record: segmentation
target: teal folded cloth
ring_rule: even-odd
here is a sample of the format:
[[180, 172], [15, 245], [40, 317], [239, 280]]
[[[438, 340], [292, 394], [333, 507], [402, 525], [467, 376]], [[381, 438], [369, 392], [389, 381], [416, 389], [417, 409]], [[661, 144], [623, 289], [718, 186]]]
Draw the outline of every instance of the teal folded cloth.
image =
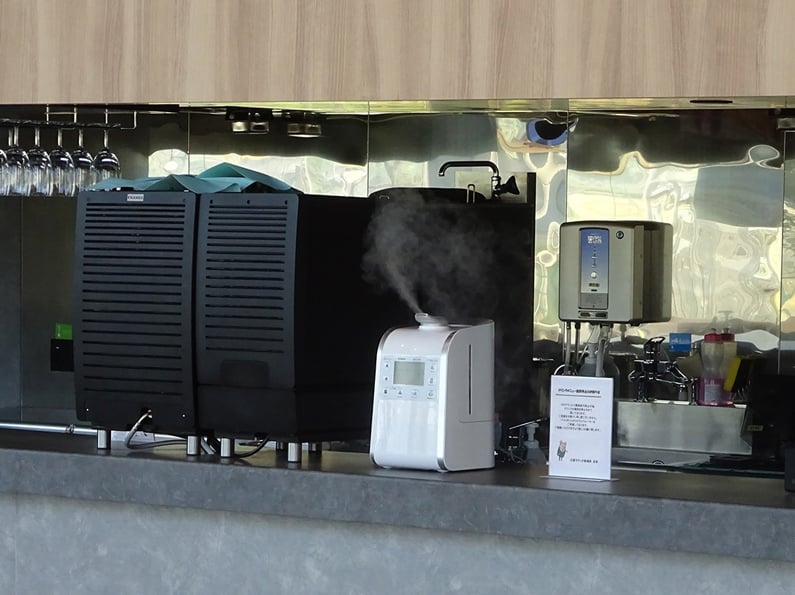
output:
[[205, 170], [197, 176], [203, 180], [212, 179], [247, 179], [253, 182], [258, 182], [278, 192], [286, 192], [295, 193], [299, 191], [282, 181], [266, 174], [240, 166], [228, 163], [221, 163]]
[[115, 190], [119, 189], [139, 191], [188, 191], [198, 194], [221, 193], [237, 193], [252, 190], [264, 192], [287, 193], [302, 193], [301, 191], [278, 179], [260, 172], [229, 163], [221, 163], [206, 170], [198, 175], [174, 174], [163, 177], [148, 177], [133, 179], [111, 178], [92, 185], [88, 190]]

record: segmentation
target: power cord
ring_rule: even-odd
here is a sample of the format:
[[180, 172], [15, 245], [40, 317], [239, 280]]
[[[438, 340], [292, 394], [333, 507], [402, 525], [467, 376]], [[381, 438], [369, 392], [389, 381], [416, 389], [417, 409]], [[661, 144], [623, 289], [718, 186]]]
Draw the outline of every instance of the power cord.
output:
[[132, 427], [125, 437], [125, 447], [132, 450], [140, 450], [172, 445], [180, 445], [185, 444], [186, 440], [182, 439], [172, 439], [143, 443], [132, 444], [131, 442], [136, 433], [138, 433], [140, 427], [145, 420], [153, 418], [151, 410], [148, 410], [142, 414]]
[[[132, 439], [139, 431], [142, 424], [153, 417], [151, 410], [148, 410], [139, 417], [125, 437], [125, 447], [132, 450], [140, 450], [172, 445], [185, 445], [186, 439], [172, 439], [162, 440], [145, 443], [139, 443], [133, 444]], [[204, 452], [208, 454], [218, 454], [220, 451], [220, 446], [216, 438], [205, 437], [200, 442], [201, 447]], [[259, 452], [264, 448], [268, 441], [268, 434], [256, 446], [248, 452], [233, 455], [235, 459], [243, 459], [251, 456]]]
[[262, 450], [268, 441], [268, 435], [266, 435], [256, 447], [249, 451], [243, 454], [235, 455], [235, 458], [240, 458], [240, 459], [249, 457], [253, 455]]
[[[202, 439], [202, 448], [209, 454], [214, 454], [218, 455], [220, 452], [220, 443], [218, 439], [213, 437], [206, 437]], [[269, 441], [269, 435], [266, 434], [256, 447], [242, 454], [236, 454], [231, 458], [238, 459], [243, 459], [251, 456], [261, 451]]]

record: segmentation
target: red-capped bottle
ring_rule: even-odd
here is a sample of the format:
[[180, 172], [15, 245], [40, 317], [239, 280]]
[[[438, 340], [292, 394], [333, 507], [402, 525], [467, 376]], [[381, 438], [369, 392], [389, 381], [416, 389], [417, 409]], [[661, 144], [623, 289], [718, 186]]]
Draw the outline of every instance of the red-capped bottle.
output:
[[722, 372], [723, 358], [724, 354], [722, 336], [714, 330], [705, 335], [701, 347], [702, 373], [697, 401], [699, 405], [714, 406], [724, 406], [731, 405], [731, 399], [723, 389], [724, 379]]

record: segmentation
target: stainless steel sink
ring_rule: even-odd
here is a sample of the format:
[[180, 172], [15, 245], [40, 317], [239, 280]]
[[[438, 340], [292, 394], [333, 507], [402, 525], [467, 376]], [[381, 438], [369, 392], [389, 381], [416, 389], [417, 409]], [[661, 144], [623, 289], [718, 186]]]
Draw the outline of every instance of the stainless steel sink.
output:
[[635, 448], [688, 453], [722, 454], [751, 454], [750, 440], [746, 441], [742, 435], [745, 408], [741, 406], [733, 407], [716, 407], [692, 406], [683, 401], [668, 401], [640, 402], [619, 400], [616, 404], [616, 431], [614, 446], [621, 448]]

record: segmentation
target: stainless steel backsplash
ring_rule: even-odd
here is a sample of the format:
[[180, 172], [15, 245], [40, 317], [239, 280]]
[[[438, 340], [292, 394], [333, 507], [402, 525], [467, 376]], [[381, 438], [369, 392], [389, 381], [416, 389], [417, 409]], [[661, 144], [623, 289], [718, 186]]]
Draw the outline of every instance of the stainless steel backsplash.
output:
[[[681, 330], [699, 335], [712, 328], [730, 327], [747, 350], [761, 350], [785, 374], [795, 371], [795, 261], [795, 164], [793, 135], [777, 129], [775, 113], [767, 109], [726, 109], [563, 112], [540, 106], [516, 112], [460, 109], [454, 113], [340, 113], [327, 116], [321, 138], [303, 139], [274, 135], [233, 134], [223, 116], [209, 112], [140, 114], [137, 129], [111, 131], [111, 146], [120, 156], [123, 177], [199, 172], [221, 161], [236, 162], [268, 173], [310, 193], [362, 196], [390, 187], [464, 187], [471, 183], [488, 196], [491, 173], [487, 168], [461, 168], [438, 176], [439, 165], [448, 160], [490, 160], [498, 165], [503, 181], [515, 174], [524, 201], [528, 173], [535, 173], [535, 293], [533, 334], [541, 355], [558, 353], [562, 326], [557, 317], [558, 231], [562, 221], [581, 219], [648, 219], [667, 222], [675, 226], [672, 321], [615, 331], [644, 338]], [[21, 386], [21, 407], [71, 408], [71, 393], [57, 404], [50, 386], [43, 390], [24, 373], [25, 368], [44, 370], [46, 361], [26, 361], [21, 357], [45, 358], [45, 350], [9, 345], [0, 383], [9, 392]], [[35, 280], [11, 265], [6, 271], [7, 280], [20, 279], [20, 291], [4, 290], [0, 310], [6, 313], [4, 343], [21, 343], [18, 327], [9, 319], [34, 320], [48, 308], [47, 300], [32, 299], [27, 283]], [[17, 233], [2, 234], [3, 258], [26, 262], [24, 251], [35, 245], [26, 235], [36, 231], [22, 226]], [[568, 137], [546, 145], [528, 133], [528, 123], [539, 120], [568, 125]], [[93, 130], [86, 138], [90, 150], [98, 151], [100, 138]], [[52, 131], [44, 130], [42, 141], [45, 148], [55, 143]], [[20, 220], [12, 208], [2, 225], [7, 227]], [[0, 401], [0, 411], [15, 405], [5, 394]], [[22, 145], [30, 141], [28, 130], [22, 130]]]

